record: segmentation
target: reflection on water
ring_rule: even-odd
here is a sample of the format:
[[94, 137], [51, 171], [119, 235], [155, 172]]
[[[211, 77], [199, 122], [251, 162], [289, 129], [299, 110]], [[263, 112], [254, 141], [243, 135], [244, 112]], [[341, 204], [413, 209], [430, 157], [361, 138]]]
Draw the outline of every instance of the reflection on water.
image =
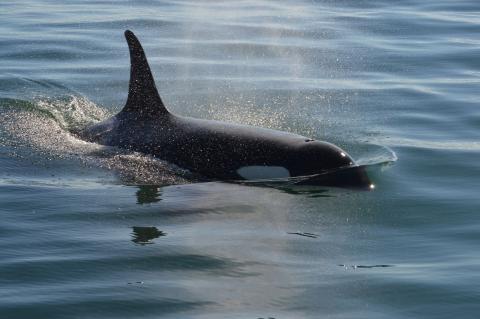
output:
[[137, 204], [141, 205], [146, 204], [158, 202], [161, 200], [161, 194], [159, 185], [141, 185], [140, 184], [139, 189], [136, 193], [137, 199]]
[[328, 189], [320, 189], [317, 187], [308, 187], [294, 186], [290, 187], [286, 186], [284, 187], [276, 187], [276, 190], [277, 189], [284, 192], [288, 194], [297, 195], [303, 195], [307, 196], [311, 198], [327, 197], [331, 197], [334, 195], [328, 194]]
[[287, 234], [296, 235], [312, 238], [318, 238], [318, 235], [313, 233], [305, 232], [287, 232]]
[[259, 187], [268, 188], [273, 188], [288, 194], [297, 195], [304, 195], [312, 198], [321, 197], [330, 197], [334, 195], [329, 194], [329, 189], [318, 186], [307, 185], [297, 185], [295, 182], [304, 177], [294, 177], [289, 179], [265, 180], [245, 180], [235, 181], [236, 184], [242, 185]]
[[132, 229], [132, 242], [142, 245], [151, 244], [153, 244], [153, 239], [160, 238], [158, 237], [166, 236], [166, 232], [160, 231], [155, 227], [145, 227], [133, 226]]
[[385, 264], [373, 265], [350, 265], [340, 264], [337, 266], [343, 267], [346, 269], [364, 269], [381, 268], [385, 268], [394, 267], [394, 265]]

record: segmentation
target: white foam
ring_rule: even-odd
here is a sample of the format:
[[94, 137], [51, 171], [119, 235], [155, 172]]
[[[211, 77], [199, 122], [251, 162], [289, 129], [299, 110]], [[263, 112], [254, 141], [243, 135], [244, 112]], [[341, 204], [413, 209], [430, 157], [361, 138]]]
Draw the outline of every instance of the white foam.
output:
[[83, 141], [70, 133], [69, 129], [85, 126], [85, 123], [93, 123], [103, 119], [108, 116], [108, 112], [95, 104], [83, 98], [72, 97], [65, 101], [38, 101], [31, 103], [32, 107], [28, 109], [19, 109], [3, 111], [0, 117], [0, 125], [12, 143], [29, 148], [33, 151], [43, 154], [46, 161], [52, 156], [74, 161], [79, 160], [84, 165], [103, 168], [114, 171], [124, 183], [133, 184], [172, 184], [185, 183], [188, 172], [159, 159], [146, 155], [130, 151]]

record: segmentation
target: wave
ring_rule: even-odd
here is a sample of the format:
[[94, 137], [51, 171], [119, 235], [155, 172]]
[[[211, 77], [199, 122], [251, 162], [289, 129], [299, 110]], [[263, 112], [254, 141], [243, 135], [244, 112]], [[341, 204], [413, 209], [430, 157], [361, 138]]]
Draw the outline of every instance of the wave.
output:
[[68, 160], [78, 160], [84, 165], [103, 168], [113, 171], [118, 174], [122, 183], [127, 184], [151, 184], [168, 185], [184, 183], [195, 179], [189, 172], [159, 159], [135, 152], [83, 141], [74, 136], [71, 131], [75, 130], [102, 120], [110, 116], [109, 112], [83, 97], [73, 96], [67, 96], [57, 99], [39, 99], [35, 101], [29, 101], [14, 99], [0, 99], [0, 133], [2, 137], [0, 143], [15, 148], [27, 148], [32, 151], [45, 155], [45, 160], [53, 156], [57, 158]]

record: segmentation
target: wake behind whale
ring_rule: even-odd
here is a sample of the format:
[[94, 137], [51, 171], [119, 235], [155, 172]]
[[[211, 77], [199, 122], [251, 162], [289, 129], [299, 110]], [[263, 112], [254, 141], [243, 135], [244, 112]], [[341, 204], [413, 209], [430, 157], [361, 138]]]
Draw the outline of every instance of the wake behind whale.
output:
[[373, 187], [363, 167], [356, 165], [353, 159], [343, 150], [332, 144], [291, 133], [249, 126], [177, 116], [168, 111], [158, 93], [151, 71], [141, 44], [133, 33], [127, 30], [125, 36], [130, 50], [131, 68], [128, 100], [120, 113], [106, 120], [76, 132], [84, 140], [110, 146], [114, 146], [151, 155], [215, 180], [248, 180], [286, 178], [309, 176], [314, 178], [302, 179], [301, 183], [328, 186], [351, 187], [369, 189]]

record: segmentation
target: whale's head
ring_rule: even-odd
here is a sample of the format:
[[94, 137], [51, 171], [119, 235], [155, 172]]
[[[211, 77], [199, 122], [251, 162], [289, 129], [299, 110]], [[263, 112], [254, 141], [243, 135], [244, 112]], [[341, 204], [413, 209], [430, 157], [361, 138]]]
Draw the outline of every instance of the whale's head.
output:
[[327, 142], [307, 139], [299, 148], [295, 155], [291, 168], [296, 176], [313, 176], [301, 183], [303, 184], [329, 186], [353, 188], [366, 189], [373, 189], [374, 187], [367, 174], [364, 167], [357, 165], [350, 155], [339, 147]]

